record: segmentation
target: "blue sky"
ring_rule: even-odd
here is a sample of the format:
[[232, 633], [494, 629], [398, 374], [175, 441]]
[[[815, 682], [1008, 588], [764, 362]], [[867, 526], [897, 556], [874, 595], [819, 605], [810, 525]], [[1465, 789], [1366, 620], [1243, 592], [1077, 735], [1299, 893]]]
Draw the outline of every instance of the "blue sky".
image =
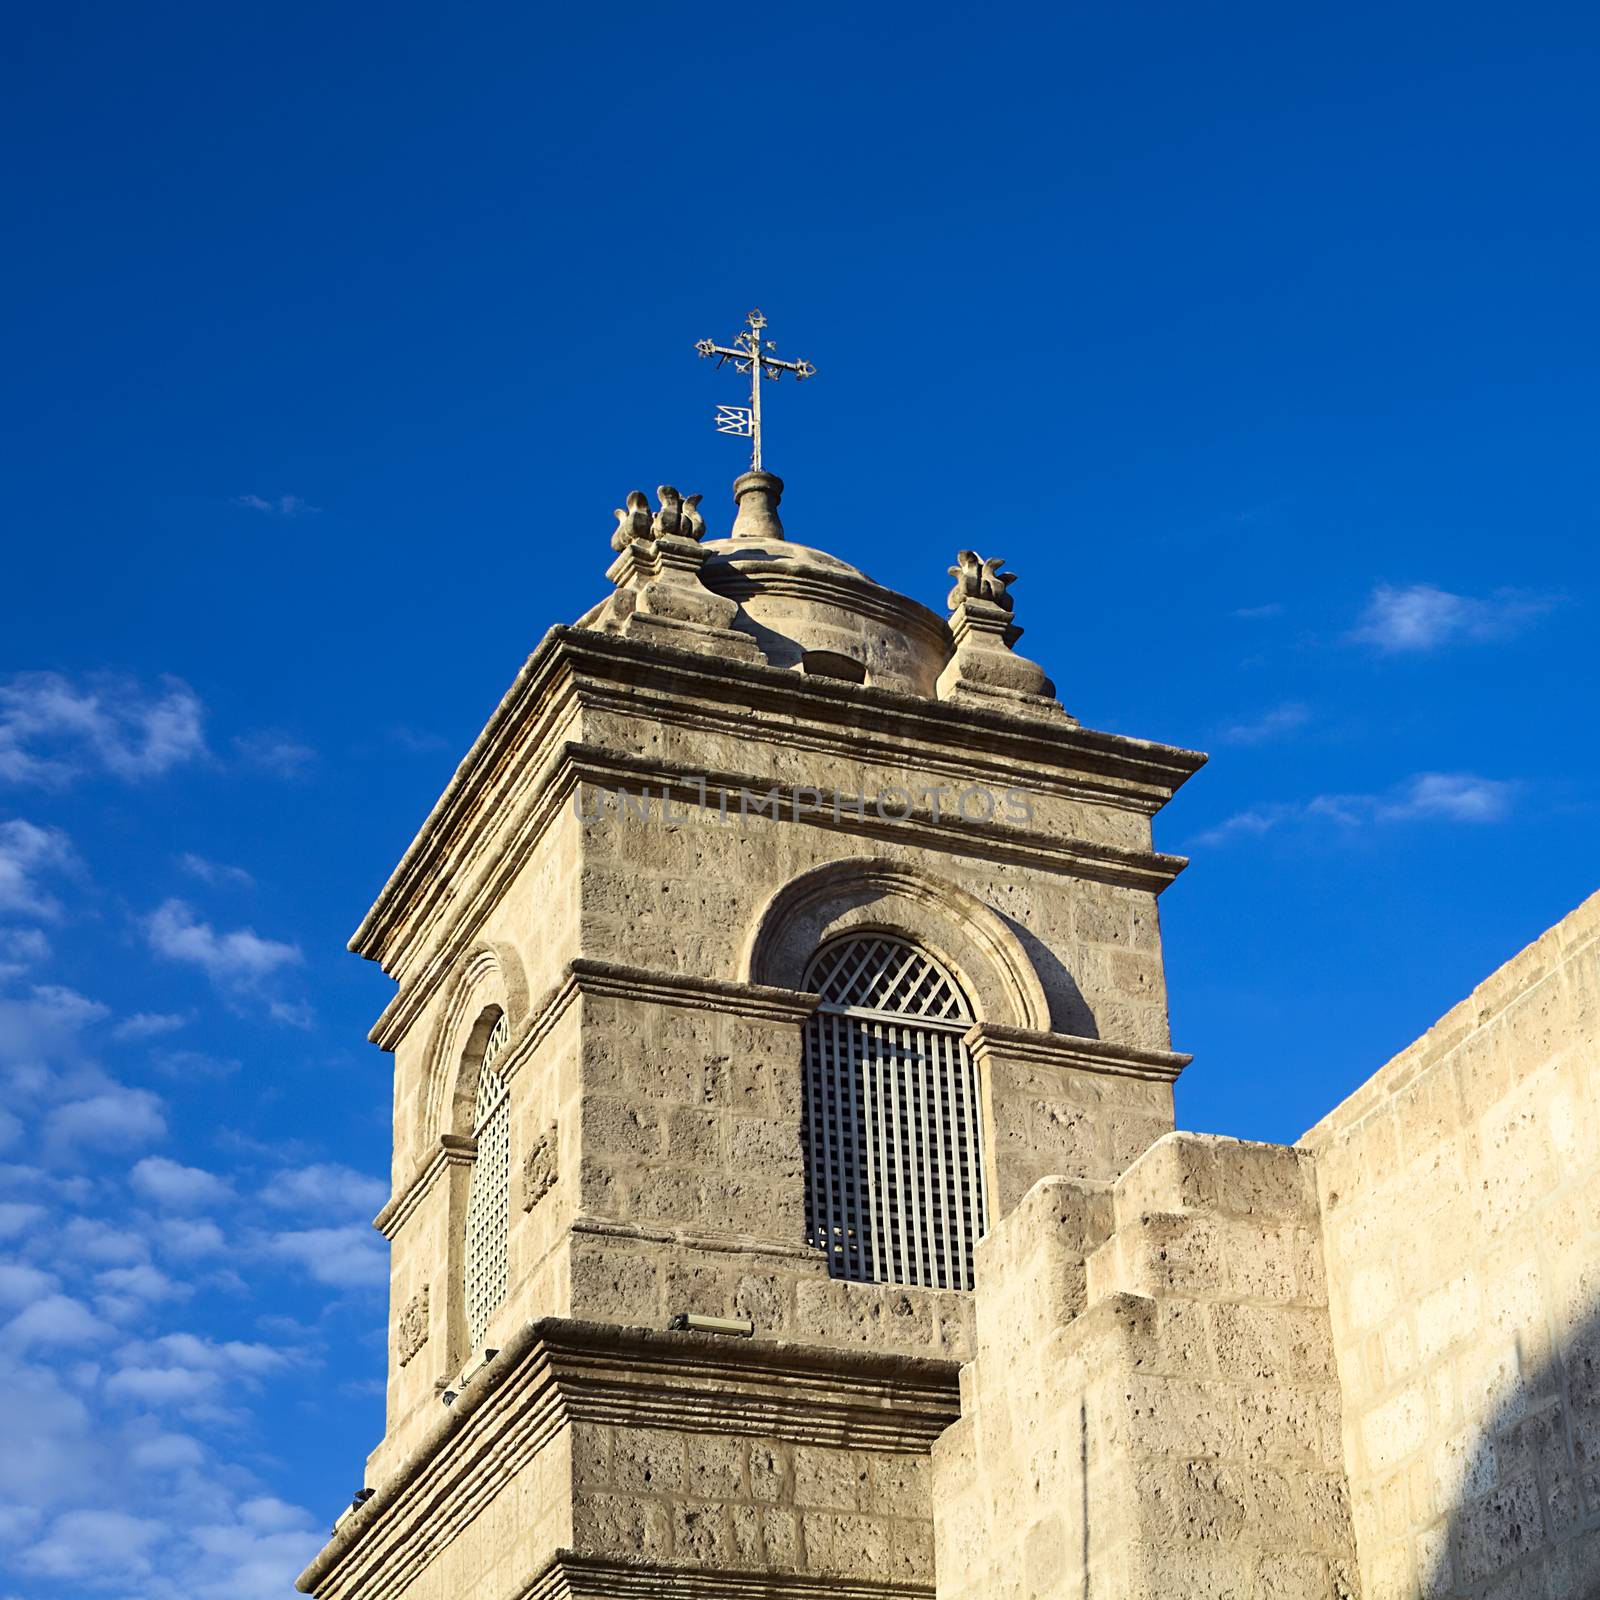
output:
[[788, 480], [788, 528], [937, 606], [956, 547], [1007, 556], [1030, 652], [1085, 723], [1210, 750], [1213, 760], [1158, 822], [1158, 843], [1195, 861], [1163, 902], [1175, 1043], [1197, 1055], [1178, 1097], [1185, 1126], [1290, 1139], [1597, 883], [1595, 746], [1597, 45], [1592, 7], [728, 7], [50, 7], [15, 13], [4, 95], [5, 582], [0, 588], [0, 1325], [16, 1448], [0, 1464], [0, 1596], [281, 1597], [381, 1432], [383, 1254], [367, 1223], [386, 1191], [388, 1066], [363, 1036], [390, 991], [343, 943], [528, 650], [604, 594], [611, 507], [662, 480], [702, 492], [721, 532], [740, 448], [708, 425], [733, 388], [692, 353], [760, 302], [783, 352], [818, 364], [815, 383], [770, 392], [768, 462]]

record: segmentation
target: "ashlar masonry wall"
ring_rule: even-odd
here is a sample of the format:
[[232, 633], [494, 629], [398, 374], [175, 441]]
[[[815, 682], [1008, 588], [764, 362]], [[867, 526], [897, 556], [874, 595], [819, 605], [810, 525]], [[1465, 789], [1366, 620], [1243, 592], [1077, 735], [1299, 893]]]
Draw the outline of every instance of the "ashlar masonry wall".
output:
[[1301, 1144], [1317, 1156], [1332, 1327], [1343, 1394], [1346, 1450], [1365, 1599], [1583, 1600], [1600, 1594], [1600, 896], [1594, 896], [1509, 962], [1307, 1134]]
[[938, 1600], [1355, 1600], [1354, 1555], [1340, 1451], [1339, 1415], [1310, 1157], [1294, 1149], [1177, 1133], [1159, 1139], [1113, 1184], [1062, 1178], [1042, 1179], [978, 1248], [976, 1360], [962, 1369], [962, 1418], [934, 1447], [934, 1518]]

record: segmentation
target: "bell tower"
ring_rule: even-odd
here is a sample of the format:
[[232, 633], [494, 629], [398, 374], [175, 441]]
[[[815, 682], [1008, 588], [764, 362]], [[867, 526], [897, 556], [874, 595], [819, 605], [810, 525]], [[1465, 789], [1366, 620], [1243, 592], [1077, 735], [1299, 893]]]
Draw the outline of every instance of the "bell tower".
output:
[[393, 1193], [376, 1220], [392, 1256], [386, 1434], [367, 1462], [364, 1491], [299, 1585], [323, 1597], [501, 1600], [567, 1595], [933, 1595], [928, 1452], [958, 1413], [957, 1366], [972, 1354], [972, 1246], [1043, 1175], [1112, 1180], [1172, 1124], [1172, 1084], [1187, 1058], [1170, 1050], [1156, 901], [1185, 863], [1152, 849], [1151, 819], [1203, 757], [1085, 728], [1062, 708], [1043, 669], [1021, 655], [1004, 564], [961, 551], [945, 617], [879, 585], [845, 560], [786, 537], [779, 478], [756, 468], [737, 479], [732, 532], [712, 539], [695, 496], [629, 494], [612, 536], [611, 593], [573, 626], [554, 627], [527, 660], [350, 943], [397, 984], [370, 1037], [394, 1060]]

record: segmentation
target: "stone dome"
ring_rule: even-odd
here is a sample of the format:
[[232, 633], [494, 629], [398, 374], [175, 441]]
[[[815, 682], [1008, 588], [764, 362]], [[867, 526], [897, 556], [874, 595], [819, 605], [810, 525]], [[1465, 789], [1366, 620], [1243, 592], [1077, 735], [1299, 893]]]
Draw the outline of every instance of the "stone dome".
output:
[[931, 697], [953, 647], [947, 623], [928, 608], [877, 583], [849, 563], [826, 552], [788, 540], [776, 513], [783, 483], [772, 474], [751, 471], [733, 485], [739, 511], [730, 537], [703, 541], [708, 557], [698, 573], [705, 587], [739, 605], [731, 626], [754, 637], [772, 665]]

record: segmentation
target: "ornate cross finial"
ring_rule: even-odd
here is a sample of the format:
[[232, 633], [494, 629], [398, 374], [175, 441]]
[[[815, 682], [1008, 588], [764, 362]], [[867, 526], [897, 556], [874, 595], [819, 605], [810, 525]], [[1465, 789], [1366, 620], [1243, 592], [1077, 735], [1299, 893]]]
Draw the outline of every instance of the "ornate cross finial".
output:
[[1016, 574], [1002, 571], [1004, 558], [983, 559], [974, 551], [959, 551], [957, 557], [958, 565], [949, 568], [948, 572], [957, 581], [947, 599], [947, 606], [953, 610], [967, 598], [980, 599], [997, 604], [1009, 614], [1015, 604], [1007, 591], [1010, 584], [1016, 580]]
[[738, 371], [751, 375], [751, 402], [749, 407], [718, 405], [716, 424], [719, 432], [749, 438], [752, 442], [751, 471], [762, 471], [762, 434], [760, 384], [763, 377], [776, 381], [785, 372], [793, 372], [798, 382], [816, 374], [816, 368], [806, 360], [784, 361], [769, 353], [776, 350], [775, 343], [760, 336], [768, 321], [758, 308], [749, 313], [746, 320], [748, 326], [733, 339], [731, 346], [719, 345], [709, 339], [699, 341], [695, 347], [702, 357], [718, 357], [718, 367], [731, 360]]

